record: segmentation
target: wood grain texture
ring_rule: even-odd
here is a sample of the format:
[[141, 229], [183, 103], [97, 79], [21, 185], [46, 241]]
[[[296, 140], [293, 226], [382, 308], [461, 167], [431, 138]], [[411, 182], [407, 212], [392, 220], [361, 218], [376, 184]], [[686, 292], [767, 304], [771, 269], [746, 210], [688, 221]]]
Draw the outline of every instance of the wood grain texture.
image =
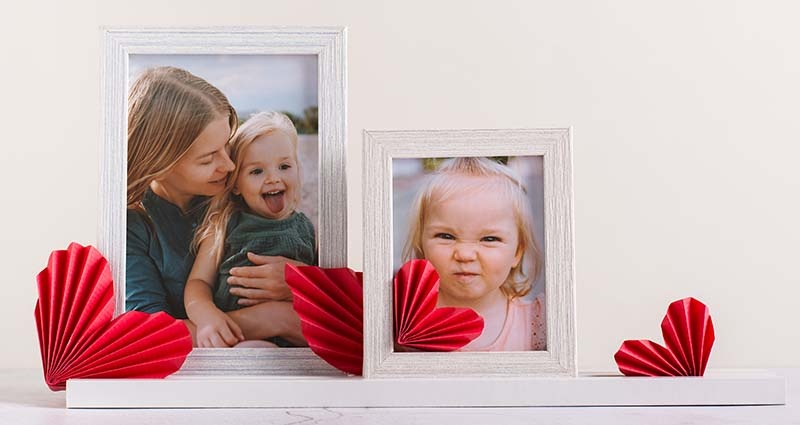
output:
[[[418, 377], [493, 376], [497, 377], [576, 376], [575, 286], [571, 134], [570, 129], [517, 129], [510, 130], [368, 131], [364, 131], [364, 299], [365, 353], [364, 376], [368, 378]], [[461, 156], [506, 156], [543, 155], [544, 172], [545, 256], [545, 285], [547, 320], [547, 351], [513, 352], [393, 353], [392, 296], [392, 159]]]
[[[110, 261], [115, 284], [117, 314], [124, 311], [125, 283], [127, 139], [127, 103], [129, 56], [135, 54], [303, 54], [318, 55], [319, 101], [319, 223], [318, 236], [320, 265], [324, 267], [345, 267], [347, 262], [347, 232], [345, 163], [346, 141], [346, 28], [286, 27], [255, 28], [250, 27], [222, 27], [214, 28], [102, 28], [103, 57], [101, 70], [103, 113], [101, 127], [102, 141], [101, 145], [100, 208], [98, 228], [98, 248]], [[205, 370], [215, 373], [229, 372], [236, 375], [246, 370], [248, 374], [330, 374], [331, 370], [319, 366], [320, 360], [309, 350], [255, 354], [238, 350], [219, 349], [202, 354], [193, 353], [186, 365], [186, 373], [197, 374]], [[207, 360], [215, 355], [219, 365]]]

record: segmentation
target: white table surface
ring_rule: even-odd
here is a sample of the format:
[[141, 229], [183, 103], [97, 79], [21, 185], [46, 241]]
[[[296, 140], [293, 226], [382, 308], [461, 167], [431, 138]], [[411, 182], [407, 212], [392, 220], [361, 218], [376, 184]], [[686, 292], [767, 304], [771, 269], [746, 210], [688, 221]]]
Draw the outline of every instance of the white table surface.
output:
[[166, 423], [199, 425], [206, 424], [338, 424], [347, 425], [370, 424], [526, 424], [613, 424], [618, 425], [701, 424], [705, 425], [726, 424], [800, 424], [800, 368], [794, 369], [776, 369], [772, 371], [787, 378], [787, 404], [783, 406], [691, 407], [613, 407], [545, 408], [380, 408], [282, 409], [65, 409], [65, 392], [52, 392], [46, 387], [39, 370], [0, 370], [0, 424], [88, 424], [141, 425]]

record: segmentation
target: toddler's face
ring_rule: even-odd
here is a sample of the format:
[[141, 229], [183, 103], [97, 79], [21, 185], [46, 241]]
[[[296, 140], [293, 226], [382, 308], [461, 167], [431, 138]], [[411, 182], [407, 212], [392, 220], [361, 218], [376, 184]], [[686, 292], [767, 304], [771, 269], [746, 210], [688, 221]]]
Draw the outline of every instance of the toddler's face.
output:
[[236, 180], [233, 192], [242, 196], [249, 209], [256, 214], [267, 218], [280, 219], [287, 217], [294, 211], [297, 197], [300, 186], [300, 177], [294, 149], [290, 137], [282, 131], [274, 131], [269, 134], [261, 136], [254, 140], [245, 151], [241, 169]]
[[422, 247], [426, 258], [434, 265], [440, 277], [440, 299], [446, 305], [469, 305], [488, 295], [497, 296], [501, 285], [506, 281], [511, 269], [521, 261], [522, 252], [519, 248], [518, 232], [512, 202], [500, 187], [487, 183], [485, 178], [465, 177], [455, 192], [445, 199], [431, 202], [428, 214], [424, 220]]

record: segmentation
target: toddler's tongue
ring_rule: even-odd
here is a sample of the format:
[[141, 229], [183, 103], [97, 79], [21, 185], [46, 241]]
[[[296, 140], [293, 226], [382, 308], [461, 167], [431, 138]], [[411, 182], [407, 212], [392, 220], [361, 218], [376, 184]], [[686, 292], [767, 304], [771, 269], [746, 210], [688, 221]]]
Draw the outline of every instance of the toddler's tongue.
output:
[[276, 214], [280, 213], [284, 207], [284, 193], [280, 193], [275, 195], [267, 195], [265, 200], [267, 207], [271, 213]]

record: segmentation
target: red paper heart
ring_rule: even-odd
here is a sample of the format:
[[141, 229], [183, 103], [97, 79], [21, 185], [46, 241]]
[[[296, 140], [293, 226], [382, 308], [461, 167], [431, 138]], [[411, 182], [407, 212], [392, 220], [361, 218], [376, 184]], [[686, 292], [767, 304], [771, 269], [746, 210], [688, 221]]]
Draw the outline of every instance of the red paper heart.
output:
[[660, 327], [667, 347], [665, 347], [648, 340], [628, 340], [624, 342], [614, 357], [620, 371], [627, 376], [703, 376], [715, 337], [713, 325], [707, 306], [694, 298], [686, 298], [674, 302], [670, 305]]
[[452, 351], [460, 348], [479, 336], [483, 332], [484, 321], [476, 312], [469, 308], [447, 307], [436, 308], [438, 297], [439, 277], [434, 267], [425, 259], [407, 261], [400, 269], [394, 279], [394, 331], [397, 344], [404, 347], [427, 351]]
[[[310, 266], [294, 266], [287, 263], [285, 267], [285, 279], [293, 294], [293, 306], [301, 321], [301, 329], [312, 351], [331, 365], [349, 374], [361, 375], [363, 360], [363, 274], [346, 268], [329, 269]], [[424, 260], [415, 260], [404, 265], [395, 280], [395, 327], [405, 324], [402, 341], [406, 347], [435, 351], [453, 350], [465, 345], [480, 334], [483, 328], [483, 319], [470, 309], [458, 308], [435, 308], [438, 291], [438, 276], [432, 266]]]
[[285, 269], [285, 279], [293, 294], [293, 306], [301, 321], [301, 329], [312, 351], [331, 365], [349, 374], [362, 375], [363, 353], [363, 301], [362, 274], [346, 268], [333, 268], [326, 269], [310, 266], [297, 267], [287, 263]]
[[77, 378], [162, 378], [178, 370], [192, 348], [191, 335], [182, 321], [176, 320], [165, 313], [150, 314], [139, 312], [127, 312], [112, 320], [114, 309], [113, 283], [108, 262], [96, 249], [72, 243], [67, 250], [53, 252], [45, 269], [36, 276], [39, 296], [35, 310], [45, 381], [52, 390], [64, 390], [68, 379]]

